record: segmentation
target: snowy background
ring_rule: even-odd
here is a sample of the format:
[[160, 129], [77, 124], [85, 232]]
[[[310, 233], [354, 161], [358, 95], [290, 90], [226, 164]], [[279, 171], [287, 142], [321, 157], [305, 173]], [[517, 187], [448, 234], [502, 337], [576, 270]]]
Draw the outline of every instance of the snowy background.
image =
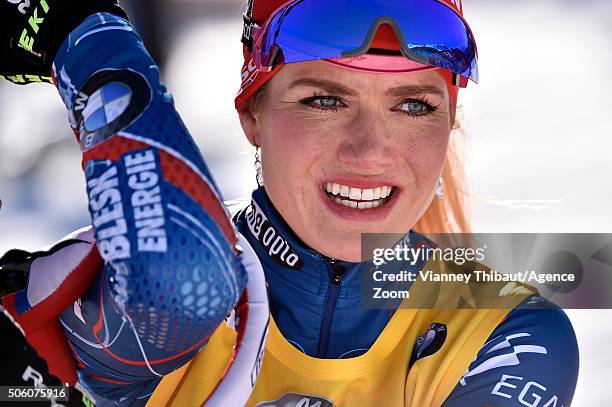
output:
[[[612, 0], [464, 0], [467, 15], [479, 44], [481, 84], [463, 91], [464, 122], [471, 145], [466, 160], [470, 184], [474, 232], [612, 232], [612, 133], [610, 129], [612, 82]], [[163, 78], [174, 95], [177, 107], [203, 152], [227, 200], [248, 195], [254, 186], [253, 151], [243, 138], [233, 106], [241, 65], [241, 2], [236, 0], [179, 0], [133, 1], [124, 1], [158, 59], [163, 63]], [[80, 152], [67, 123], [64, 108], [52, 86], [38, 85], [19, 87], [0, 82], [0, 198], [4, 202], [0, 214], [0, 254], [12, 247], [36, 249], [88, 223], [84, 183], [80, 168]], [[612, 337], [612, 312], [605, 310], [568, 310], [578, 337], [581, 354], [581, 368], [574, 406], [605, 406], [612, 397], [612, 355], [608, 350]]]

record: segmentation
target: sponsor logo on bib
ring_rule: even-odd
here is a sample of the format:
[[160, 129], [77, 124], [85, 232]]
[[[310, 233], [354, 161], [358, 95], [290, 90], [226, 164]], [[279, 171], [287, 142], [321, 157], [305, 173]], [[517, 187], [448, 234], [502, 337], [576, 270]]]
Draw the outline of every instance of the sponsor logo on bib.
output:
[[329, 400], [319, 396], [313, 395], [307, 395], [295, 393], [288, 393], [276, 400], [263, 402], [256, 405], [256, 407], [335, 407], [335, 405]]

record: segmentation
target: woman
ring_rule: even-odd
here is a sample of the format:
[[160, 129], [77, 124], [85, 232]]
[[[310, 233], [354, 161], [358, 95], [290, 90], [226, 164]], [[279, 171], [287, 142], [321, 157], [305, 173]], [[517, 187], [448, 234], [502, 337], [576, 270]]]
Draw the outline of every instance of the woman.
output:
[[[249, 205], [232, 209], [234, 225], [252, 247], [264, 270], [270, 298], [271, 324], [263, 366], [247, 405], [276, 405], [549, 406], [570, 404], [577, 375], [577, 347], [572, 328], [563, 312], [535, 295], [514, 296], [510, 309], [480, 310], [363, 309], [361, 282], [372, 264], [362, 261], [361, 238], [362, 233], [405, 233], [409, 244], [430, 244], [415, 231], [468, 231], [458, 186], [459, 163], [449, 148], [459, 88], [477, 77], [476, 45], [462, 16], [462, 4], [454, 0], [388, 1], [250, 0], [245, 15], [243, 85], [235, 102], [246, 137], [257, 150], [258, 187]], [[80, 379], [103, 405], [199, 405], [209, 396], [228, 361], [235, 333], [219, 323], [236, 302], [245, 283], [234, 232], [223, 212], [204, 163], [180, 121], [136, 32], [123, 18], [107, 13], [90, 16], [72, 32], [54, 57], [54, 73], [83, 152], [96, 243], [106, 264], [85, 296], [60, 316], [79, 368]], [[46, 300], [33, 304], [32, 296], [17, 294], [6, 307], [22, 316]], [[83, 250], [69, 258], [79, 258], [91, 252]], [[92, 238], [82, 231], [78, 239]]]

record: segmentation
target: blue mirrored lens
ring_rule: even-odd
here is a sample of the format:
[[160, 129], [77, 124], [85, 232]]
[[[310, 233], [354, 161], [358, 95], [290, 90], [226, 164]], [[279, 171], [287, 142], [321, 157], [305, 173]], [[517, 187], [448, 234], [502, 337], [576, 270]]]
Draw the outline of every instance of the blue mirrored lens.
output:
[[394, 28], [404, 54], [409, 58], [418, 62], [448, 70], [478, 82], [478, 73], [475, 41], [468, 28], [457, 14], [446, 5], [435, 0], [298, 0], [285, 7], [272, 19], [264, 36], [261, 48], [261, 60], [263, 65], [269, 67], [279, 64], [359, 55], [365, 53], [369, 48], [372, 38], [380, 24], [389, 24]]

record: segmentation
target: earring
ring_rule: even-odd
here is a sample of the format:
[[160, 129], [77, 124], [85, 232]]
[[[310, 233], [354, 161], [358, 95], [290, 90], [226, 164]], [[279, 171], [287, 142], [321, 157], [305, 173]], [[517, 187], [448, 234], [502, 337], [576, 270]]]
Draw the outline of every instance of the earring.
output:
[[260, 152], [260, 148], [256, 147], [255, 157], [255, 161], [254, 166], [256, 174], [256, 178], [257, 184], [261, 187], [265, 186], [264, 185], [261, 160]]
[[435, 193], [435, 194], [438, 199], [442, 199], [444, 195], [444, 188], [443, 179], [441, 178], [440, 177], [436, 186]]

